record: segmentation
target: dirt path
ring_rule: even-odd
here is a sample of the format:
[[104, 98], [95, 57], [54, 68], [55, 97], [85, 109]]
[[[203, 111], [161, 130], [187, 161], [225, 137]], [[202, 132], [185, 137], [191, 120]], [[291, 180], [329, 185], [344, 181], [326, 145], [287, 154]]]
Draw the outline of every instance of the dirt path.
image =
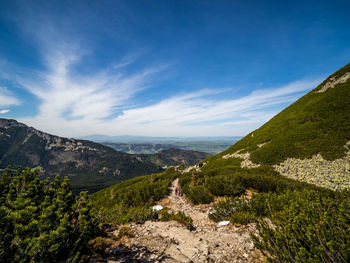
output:
[[208, 218], [208, 211], [211, 209], [212, 205], [199, 205], [195, 206], [190, 203], [185, 196], [175, 196], [175, 190], [178, 186], [178, 178], [172, 184], [170, 188], [170, 194], [167, 198], [163, 199], [160, 203], [164, 206], [170, 208], [170, 210], [176, 212], [180, 211], [191, 217], [193, 221], [193, 225], [196, 230], [194, 233], [198, 233], [212, 229], [216, 229], [216, 224]]
[[184, 196], [175, 196], [175, 189], [179, 183], [177, 178], [172, 184], [170, 191], [170, 195], [159, 202], [162, 206], [167, 207], [173, 212], [181, 211], [192, 217], [195, 230], [190, 231], [177, 222], [172, 221], [170, 222], [148, 221], [141, 225], [134, 224], [130, 224], [130, 226], [136, 234], [134, 238], [126, 240], [126, 247], [137, 249], [142, 248], [143, 253], [137, 253], [134, 257], [135, 261], [114, 260], [109, 262], [192, 262], [196, 263], [209, 262], [263, 262], [261, 255], [254, 247], [249, 235], [249, 231], [254, 231], [254, 226], [238, 226], [230, 225], [222, 227], [217, 227], [215, 223], [208, 218], [208, 212], [212, 205], [202, 205], [194, 206], [189, 203]]

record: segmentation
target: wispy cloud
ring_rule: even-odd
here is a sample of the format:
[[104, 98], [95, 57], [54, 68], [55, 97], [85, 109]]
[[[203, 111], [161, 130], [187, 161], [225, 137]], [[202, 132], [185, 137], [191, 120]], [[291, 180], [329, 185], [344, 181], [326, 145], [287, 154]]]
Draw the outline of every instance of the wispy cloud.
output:
[[5, 114], [11, 111], [8, 109], [3, 109], [5, 110], [0, 110], [0, 114]]
[[192, 125], [211, 122], [214, 121], [231, 120], [230, 122], [224, 121], [225, 124], [250, 121], [255, 122], [259, 120], [266, 120], [267, 117], [272, 117], [270, 113], [265, 113], [271, 106], [291, 102], [300, 96], [303, 92], [308, 91], [316, 86], [319, 80], [307, 81], [304, 80], [295, 82], [282, 87], [253, 91], [250, 95], [231, 100], [214, 100], [211, 95], [214, 91], [208, 90], [170, 98], [153, 105], [142, 108], [127, 110], [123, 112], [123, 115], [119, 116], [116, 120], [124, 123], [147, 124], [173, 124]]
[[21, 103], [19, 99], [14, 96], [8, 89], [9, 88], [4, 87], [0, 87], [0, 107], [6, 107], [14, 105], [18, 105]]
[[17, 81], [28, 91], [40, 99], [39, 114], [33, 117], [21, 119], [21, 121], [49, 132], [67, 136], [81, 136], [91, 134], [102, 134], [115, 135], [120, 134], [173, 136], [174, 135], [188, 136], [205, 135], [243, 135], [269, 119], [281, 110], [282, 105], [292, 102], [316, 86], [320, 79], [296, 81], [285, 86], [256, 90], [245, 96], [234, 99], [217, 99], [216, 94], [221, 93], [227, 94], [227, 98], [233, 97], [229, 90], [207, 89], [169, 97], [147, 106], [130, 108], [127, 104], [142, 90], [150, 87], [154, 78], [163, 68], [150, 68], [131, 75], [125, 75], [119, 72], [120, 67], [104, 69], [92, 75], [85, 75], [73, 74], [72, 67], [81, 61], [81, 57], [77, 55], [59, 56], [51, 55], [52, 64], [48, 62], [48, 70], [44, 72], [36, 72], [35, 77], [17, 76]]
[[[0, 76], [4, 79], [9, 79], [39, 99], [38, 112], [36, 116], [19, 119], [24, 122], [49, 132], [67, 135], [71, 135], [63, 130], [71, 129], [73, 135], [78, 135], [82, 133], [88, 133], [94, 126], [99, 127], [103, 124], [108, 123], [108, 119], [117, 116], [117, 112], [128, 107], [136, 94], [150, 86], [155, 80], [155, 75], [166, 68], [166, 64], [160, 64], [137, 70], [133, 69], [132, 74], [124, 69], [137, 61], [142, 54], [139, 50], [124, 56], [118, 61], [105, 65], [97, 64], [87, 73], [81, 73], [77, 68], [83, 66], [86, 58], [93, 56], [94, 51], [90, 42], [71, 26], [71, 22], [76, 19], [72, 14], [66, 20], [50, 15], [39, 8], [38, 12], [34, 12], [32, 7], [24, 4], [21, 8], [20, 15], [12, 18], [22, 32], [32, 40], [37, 48], [43, 65], [40, 69], [26, 69], [15, 65], [3, 59], [0, 60]], [[19, 103], [17, 99], [8, 95], [3, 87], [0, 91], [0, 108]], [[103, 127], [99, 132], [104, 133]]]
[[[77, 136], [82, 133], [88, 133], [100, 123], [109, 123], [106, 119], [116, 116], [118, 110], [125, 108], [133, 97], [139, 92], [148, 87], [155, 74], [162, 70], [163, 66], [148, 68], [133, 74], [124, 74], [119, 71], [121, 65], [115, 69], [114, 67], [101, 70], [96, 73], [87, 75], [81, 75], [71, 69], [81, 62], [81, 57], [73, 54], [65, 56], [53, 54], [50, 58], [47, 71], [36, 72], [30, 76], [16, 76], [17, 82], [25, 89], [36, 96], [41, 102], [38, 115], [30, 118], [20, 119], [23, 121], [34, 126], [53, 133], [68, 135], [68, 133], [63, 131], [69, 129], [71, 135]], [[104, 130], [100, 130], [99, 133], [104, 133]]]
[[103, 70], [93, 75], [83, 75], [75, 74], [73, 77], [70, 68], [79, 61], [77, 58], [65, 57], [56, 57], [52, 59], [54, 67], [50, 65], [48, 72], [37, 74], [38, 78], [29, 80], [27, 79], [20, 79], [21, 85], [30, 92], [39, 98], [42, 102], [39, 113], [41, 117], [48, 116], [52, 117], [92, 119], [102, 119], [111, 116], [115, 108], [122, 106], [133, 96], [138, 92], [145, 88], [149, 80], [153, 74], [160, 70], [160, 68], [147, 69], [135, 74], [126, 76], [112, 70]]
[[[255, 90], [248, 95], [238, 98], [228, 90], [220, 89], [206, 89], [168, 97], [164, 97], [156, 102], [140, 107], [131, 107], [133, 99], [138, 98], [140, 92], [153, 87], [156, 83], [156, 77], [164, 73], [165, 65], [145, 67], [141, 70], [129, 72], [125, 70], [142, 56], [138, 53], [127, 55], [119, 61], [104, 66], [98, 65], [94, 70], [87, 73], [83, 73], [76, 69], [84, 64], [86, 58], [93, 55], [93, 48], [89, 46], [88, 41], [82, 41], [78, 32], [71, 28], [71, 21], [53, 18], [49, 15], [35, 12], [29, 7], [30, 12], [18, 20], [19, 27], [34, 40], [39, 52], [43, 66], [40, 70], [28, 70], [0, 61], [0, 74], [2, 78], [6, 78], [16, 82], [24, 89], [39, 99], [38, 115], [20, 119], [20, 121], [45, 131], [64, 136], [80, 136], [92, 134], [122, 135], [120, 134], [165, 136], [182, 135], [194, 136], [199, 135], [243, 135], [275, 115], [284, 105], [292, 102], [302, 95], [316, 86], [319, 80], [299, 80], [284, 86]], [[0, 88], [0, 108], [7, 108], [12, 105], [19, 105], [20, 101], [5, 88]], [[1, 110], [0, 114], [8, 113], [8, 110]], [[222, 92], [226, 97], [216, 96]]]
[[[119, 134], [150, 135], [159, 135], [170, 136], [179, 135], [184, 136], [213, 135], [243, 135], [274, 116], [281, 108], [280, 106], [292, 102], [302, 95], [316, 86], [318, 80], [311, 81], [298, 81], [285, 86], [271, 89], [259, 90], [253, 92], [247, 96], [231, 100], [217, 100], [212, 97], [219, 91], [213, 90], [205, 90], [178, 96], [171, 97], [149, 106], [125, 110], [117, 117], [107, 121], [99, 118], [91, 119], [87, 119], [69, 120], [64, 118], [48, 119], [43, 116], [39, 116], [33, 119], [27, 119], [26, 121], [40, 127], [46, 126], [47, 130], [67, 134], [65, 130], [69, 129], [69, 135], [73, 135], [78, 136], [96, 133], [114, 135]], [[271, 111], [271, 106], [276, 106]]]

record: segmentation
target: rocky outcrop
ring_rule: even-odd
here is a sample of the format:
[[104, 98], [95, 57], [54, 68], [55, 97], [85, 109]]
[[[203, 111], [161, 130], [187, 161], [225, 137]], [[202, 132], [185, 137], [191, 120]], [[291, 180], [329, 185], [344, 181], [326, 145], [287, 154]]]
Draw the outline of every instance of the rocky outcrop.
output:
[[9, 119], [5, 119], [1, 118], [0, 121], [0, 128], [4, 128], [7, 129], [11, 127], [25, 127], [27, 126], [23, 124], [16, 121], [17, 120]]
[[[0, 127], [6, 130], [15, 127], [21, 127], [26, 129], [26, 136], [22, 142], [24, 144], [34, 135], [35, 135], [42, 139], [46, 143], [45, 150], [49, 150], [57, 148], [63, 149], [65, 151], [83, 152], [84, 150], [93, 151], [99, 151], [98, 149], [85, 145], [81, 142], [74, 139], [70, 139], [56, 136], [38, 130], [32, 127], [29, 127], [24, 124], [20, 123], [15, 120], [9, 119], [0, 119]], [[10, 135], [0, 131], [0, 135], [4, 135], [10, 137]]]
[[350, 141], [345, 146], [348, 151], [345, 157], [331, 161], [326, 160], [319, 154], [314, 156], [310, 159], [304, 159], [304, 160], [293, 158], [287, 158], [284, 162], [277, 165], [274, 165], [274, 169], [282, 175], [292, 179], [303, 181], [320, 186], [336, 190], [350, 188], [350, 149], [349, 151]]
[[256, 145], [260, 148], [267, 144], [269, 142], [265, 142], [263, 143]]
[[350, 72], [348, 72], [337, 78], [335, 77], [330, 78], [330, 80], [325, 83], [321, 88], [322, 89], [317, 90], [316, 93], [322, 93], [326, 91], [331, 88], [333, 88], [338, 84], [344, 83], [348, 81], [350, 78]]
[[175, 167], [175, 170], [181, 172], [182, 174], [185, 173], [189, 172], [193, 170], [199, 172], [203, 166], [207, 164], [207, 162], [202, 162], [204, 163], [201, 163], [191, 166], [184, 168], [181, 167], [181, 165]]
[[240, 164], [241, 168], [256, 168], [260, 166], [260, 164], [256, 164], [251, 161], [250, 158], [250, 154], [249, 152], [241, 153], [239, 153], [245, 149], [241, 149], [232, 154], [227, 154], [222, 157], [222, 158], [226, 159], [231, 158], [238, 158], [243, 159]]

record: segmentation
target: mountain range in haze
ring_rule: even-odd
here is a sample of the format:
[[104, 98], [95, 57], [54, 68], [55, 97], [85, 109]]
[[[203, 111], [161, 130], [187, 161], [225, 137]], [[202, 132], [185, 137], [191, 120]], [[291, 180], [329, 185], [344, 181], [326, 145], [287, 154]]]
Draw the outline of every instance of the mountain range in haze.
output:
[[32, 168], [36, 168], [42, 176], [52, 177], [58, 174], [69, 177], [72, 186], [75, 191], [88, 190], [92, 192], [123, 180], [150, 173], [159, 172], [164, 169], [161, 167], [180, 164], [193, 164], [207, 157], [207, 153], [196, 152], [176, 149], [170, 149], [163, 151], [151, 156], [145, 155], [131, 155], [91, 141], [65, 138], [45, 133], [25, 125], [14, 120], [6, 119], [0, 119], [0, 168], [4, 169], [10, 165], [15, 169], [19, 166]]
[[97, 135], [92, 135], [80, 137], [80, 139], [93, 141], [98, 142], [126, 143], [147, 143], [156, 144], [176, 142], [213, 142], [211, 141], [218, 142], [228, 142], [232, 143], [242, 138], [241, 136], [205, 136], [189, 137], [185, 136], [173, 137], [164, 137], [142, 136], [131, 136], [127, 135], [119, 136], [115, 136], [101, 135], [95, 134]]

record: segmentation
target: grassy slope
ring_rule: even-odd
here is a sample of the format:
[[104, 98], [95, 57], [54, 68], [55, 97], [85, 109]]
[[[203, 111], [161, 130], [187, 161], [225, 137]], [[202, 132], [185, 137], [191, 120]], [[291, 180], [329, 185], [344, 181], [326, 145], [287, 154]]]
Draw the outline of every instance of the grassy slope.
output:
[[[278, 114], [265, 124], [258, 129], [250, 133], [227, 150], [216, 156], [209, 158], [209, 160], [217, 160], [226, 154], [233, 153], [239, 150], [247, 151], [251, 153], [251, 160], [256, 163], [267, 164], [276, 164], [282, 162], [287, 158], [294, 157], [303, 159], [310, 158], [317, 153], [321, 153], [323, 157], [329, 160], [333, 160], [344, 156], [346, 150], [344, 147], [345, 143], [350, 139], [350, 80], [343, 84], [339, 84], [334, 88], [329, 89], [323, 93], [314, 93], [327, 81], [334, 76], [338, 77], [347, 72], [350, 72], [350, 63], [338, 71], [327, 78], [323, 83]], [[256, 145], [266, 143], [267, 144], [260, 148]]]
[[136, 221], [146, 219], [153, 215], [150, 208], [154, 203], [164, 197], [168, 194], [168, 189], [175, 178], [179, 176], [179, 172], [176, 172], [174, 168], [171, 168], [166, 171], [161, 173], [142, 176], [128, 180], [99, 191], [91, 195], [95, 209], [101, 212], [103, 216], [102, 221], [106, 222], [121, 223], [125, 223], [131, 221]]

